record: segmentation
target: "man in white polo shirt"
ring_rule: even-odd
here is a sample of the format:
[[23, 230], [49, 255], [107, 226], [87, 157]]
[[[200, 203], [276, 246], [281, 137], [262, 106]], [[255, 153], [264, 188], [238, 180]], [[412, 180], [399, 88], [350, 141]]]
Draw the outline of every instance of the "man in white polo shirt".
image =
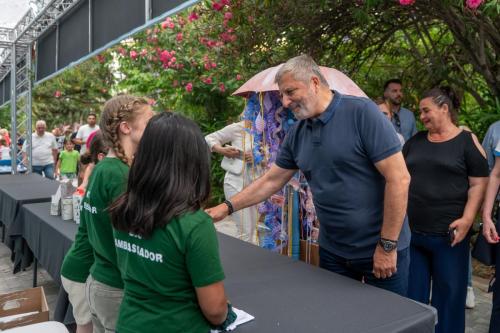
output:
[[99, 126], [96, 124], [97, 120], [96, 113], [90, 112], [87, 118], [87, 124], [80, 127], [75, 138], [73, 142], [78, 145], [81, 145], [80, 154], [83, 155], [86, 151], [86, 142], [90, 134], [95, 131], [99, 129]]
[[[42, 120], [36, 121], [36, 130], [32, 135], [32, 168], [33, 172], [43, 175], [47, 178], [54, 179], [54, 166], [58, 152], [55, 137], [52, 133], [46, 132], [46, 123]], [[22, 148], [23, 156], [23, 160], [26, 165], [26, 141], [25, 141]]]

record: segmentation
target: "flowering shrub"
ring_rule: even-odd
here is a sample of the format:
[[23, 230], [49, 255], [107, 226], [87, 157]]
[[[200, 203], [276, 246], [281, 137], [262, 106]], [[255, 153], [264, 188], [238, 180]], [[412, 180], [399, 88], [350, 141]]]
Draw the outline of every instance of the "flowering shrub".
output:
[[196, 92], [196, 98], [208, 99], [226, 97], [243, 83], [245, 70], [239, 60], [238, 47], [233, 47], [238, 41], [238, 27], [232, 10], [239, 7], [238, 3], [232, 3], [228, 0], [219, 0], [198, 4], [173, 17], [168, 17], [162, 22], [136, 35], [133, 39], [124, 41], [112, 51], [119, 63], [120, 69], [124, 76], [119, 85], [130, 90], [143, 93], [155, 99], [160, 107], [171, 108], [181, 99], [186, 99], [188, 95]]

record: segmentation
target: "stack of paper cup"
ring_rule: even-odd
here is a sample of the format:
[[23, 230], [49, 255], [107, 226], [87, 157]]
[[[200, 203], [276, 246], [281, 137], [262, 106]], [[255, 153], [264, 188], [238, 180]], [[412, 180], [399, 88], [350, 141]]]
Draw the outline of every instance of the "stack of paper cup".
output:
[[70, 198], [65, 198], [61, 200], [62, 204], [61, 205], [61, 212], [62, 220], [72, 220], [73, 218], [73, 200], [70, 196]]

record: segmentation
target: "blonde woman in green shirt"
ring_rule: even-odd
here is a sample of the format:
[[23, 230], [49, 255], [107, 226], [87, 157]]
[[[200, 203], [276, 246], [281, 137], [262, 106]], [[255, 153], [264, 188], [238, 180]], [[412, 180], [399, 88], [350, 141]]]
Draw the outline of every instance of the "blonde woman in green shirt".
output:
[[155, 116], [147, 126], [130, 171], [127, 190], [110, 208], [114, 229], [114, 243], [116, 247], [118, 266], [123, 277], [125, 294], [121, 306], [116, 330], [121, 333], [146, 332], [150, 333], [177, 332], [207, 333], [212, 328], [225, 329], [236, 317], [226, 298], [223, 283], [224, 275], [219, 256], [218, 242], [212, 220], [201, 208], [209, 196], [210, 188], [209, 152], [200, 129], [194, 122], [177, 114], [165, 112]]
[[127, 95], [118, 95], [106, 102], [101, 116], [100, 129], [105, 143], [109, 148], [107, 156], [95, 166], [90, 177], [82, 205], [81, 217], [86, 223], [88, 241], [93, 250], [94, 259], [86, 285], [86, 296], [92, 317], [93, 333], [106, 333], [115, 332], [115, 328], [118, 310], [123, 294], [123, 282], [116, 261], [116, 256], [110, 219], [107, 207], [125, 190], [129, 167], [148, 121], [153, 115], [153, 111], [145, 99]]

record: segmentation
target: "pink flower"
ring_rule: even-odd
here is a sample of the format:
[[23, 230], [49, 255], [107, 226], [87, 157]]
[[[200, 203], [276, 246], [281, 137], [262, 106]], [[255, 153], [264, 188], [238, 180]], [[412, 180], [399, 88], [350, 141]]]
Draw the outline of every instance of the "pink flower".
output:
[[122, 56], [125, 56], [127, 54], [126, 50], [122, 47], [120, 47], [119, 46], [118, 51]]
[[220, 38], [224, 41], [227, 42], [231, 41], [231, 34], [227, 32], [224, 32], [220, 34]]
[[130, 58], [134, 60], [136, 60], [137, 56], [138, 58], [138, 53], [136, 51], [132, 50], [130, 52]]
[[224, 15], [224, 19], [229, 20], [231, 20], [233, 16], [234, 15], [230, 12], [226, 12]]
[[178, 23], [181, 27], [185, 25], [186, 23], [185, 19], [183, 17], [179, 17], [178, 19]]
[[172, 19], [173, 18], [167, 17], [164, 22], [163, 21], [161, 25], [163, 29], [170, 28], [170, 29], [174, 29], [175, 25]]
[[216, 42], [212, 40], [210, 40], [207, 42], [207, 46], [209, 47], [213, 47], [216, 46]]
[[236, 80], [239, 80], [237, 81], [242, 80], [242, 76], [239, 74], [236, 75]]
[[96, 56], [97, 61], [102, 64], [103, 63], [105, 62], [105, 57], [102, 55], [100, 54]]
[[205, 79], [203, 79], [203, 82], [207, 84], [211, 84], [212, 83], [212, 79], [213, 78], [209, 77]]
[[467, 0], [466, 3], [467, 7], [474, 10], [476, 9], [482, 4], [483, 0]]
[[160, 54], [160, 61], [164, 63], [167, 63], [172, 57], [172, 56], [169, 51], [165, 50], [163, 50]]
[[156, 104], [156, 100], [151, 98], [150, 97], [147, 101], [149, 105], [155, 105]]
[[213, 2], [212, 4], [212, 8], [217, 11], [221, 11], [223, 9], [224, 5], [220, 3], [216, 2]]
[[213, 62], [212, 61], [211, 66], [212, 68], [216, 68], [217, 66], [217, 64]]
[[142, 49], [140, 53], [140, 55], [144, 57], [145, 56], [146, 56], [148, 52], [147, 49]]
[[210, 70], [211, 68], [210, 63], [205, 63], [204, 66], [205, 70]]
[[230, 5], [230, 0], [222, 0], [219, 2], [223, 5]]
[[63, 95], [62, 94], [61, 91], [57, 90], [56, 90], [54, 94], [54, 97], [59, 98]]
[[416, 0], [399, 0], [399, 3], [404, 6], [412, 5], [415, 1]]
[[193, 84], [190, 82], [185, 85], [185, 90], [188, 92], [192, 92], [193, 88]]
[[178, 34], [177, 32], [176, 39], [176, 40], [180, 42], [181, 41], [183, 40], [183, 34], [184, 33], [180, 32]]
[[224, 84], [222, 83], [219, 84], [219, 89], [221, 92], [225, 92], [226, 89]]
[[197, 20], [199, 18], [198, 14], [194, 11], [190, 13], [188, 17], [188, 20], [191, 22]]

